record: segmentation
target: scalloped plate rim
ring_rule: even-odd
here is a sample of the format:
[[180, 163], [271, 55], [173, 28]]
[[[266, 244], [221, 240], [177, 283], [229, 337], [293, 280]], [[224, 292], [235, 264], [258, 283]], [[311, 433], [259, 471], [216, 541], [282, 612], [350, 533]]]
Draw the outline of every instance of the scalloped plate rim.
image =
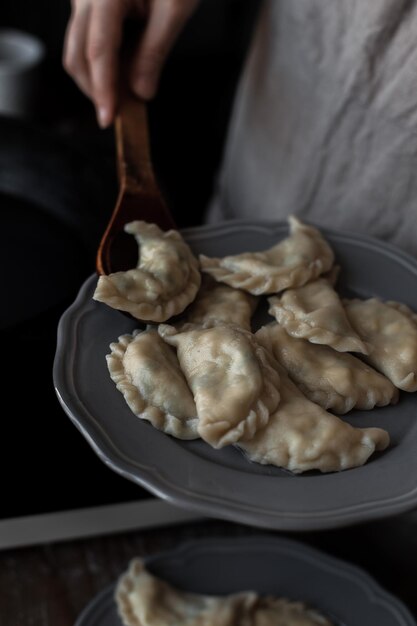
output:
[[[59, 400], [64, 410], [102, 461], [116, 472], [148, 489], [155, 495], [177, 505], [209, 515], [262, 527], [284, 530], [301, 530], [334, 528], [369, 519], [378, 519], [406, 511], [417, 503], [417, 483], [414, 489], [394, 497], [315, 512], [307, 511], [301, 512], [262, 510], [257, 506], [218, 497], [214, 494], [204, 494], [195, 489], [185, 489], [174, 483], [161, 474], [157, 467], [141, 464], [125, 456], [122, 451], [116, 448], [104, 431], [95, 421], [75, 395], [67, 392], [65, 381], [65, 362], [63, 345], [66, 341], [68, 330], [74, 320], [73, 331], [75, 333], [82, 307], [86, 302], [94, 274], [84, 282], [75, 300], [64, 313], [59, 323], [57, 346], [53, 370], [54, 385]], [[259, 222], [252, 220], [234, 220], [229, 222], [185, 229], [181, 231], [190, 242], [212, 235], [219, 231], [223, 234], [244, 230], [257, 230], [261, 232], [280, 234], [288, 228], [286, 222]], [[342, 232], [320, 227], [324, 234], [328, 233], [336, 240], [355, 243], [367, 248], [372, 248], [400, 263], [417, 276], [417, 261], [410, 255], [391, 245], [371, 237], [350, 232]], [[202, 464], [209, 463], [204, 459], [198, 459]], [[139, 464], [141, 474], [137, 474]]]

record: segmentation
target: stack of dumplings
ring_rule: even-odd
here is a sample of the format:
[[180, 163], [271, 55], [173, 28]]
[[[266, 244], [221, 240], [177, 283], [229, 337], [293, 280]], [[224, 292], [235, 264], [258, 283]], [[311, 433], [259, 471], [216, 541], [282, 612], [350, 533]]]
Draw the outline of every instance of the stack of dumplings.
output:
[[[410, 392], [417, 390], [417, 315], [403, 304], [372, 298], [368, 300], [341, 300], [335, 288], [337, 273], [332, 249], [317, 229], [289, 217], [289, 236], [268, 250], [218, 258], [196, 257], [177, 231], [162, 232], [155, 224], [134, 221], [124, 228], [136, 237], [140, 250], [137, 268], [100, 278], [93, 298], [111, 306], [128, 312], [142, 322], [159, 324], [121, 337], [111, 344], [107, 362], [110, 375], [133, 413], [167, 434], [180, 439], [202, 439], [216, 449], [233, 444], [251, 461], [275, 466], [297, 473], [313, 470], [333, 472], [363, 465], [374, 452], [384, 450], [389, 444], [389, 434], [381, 428], [356, 428], [339, 417], [354, 409], [365, 410], [397, 403], [400, 389]], [[267, 297], [271, 322], [253, 332], [252, 317], [261, 297]]]

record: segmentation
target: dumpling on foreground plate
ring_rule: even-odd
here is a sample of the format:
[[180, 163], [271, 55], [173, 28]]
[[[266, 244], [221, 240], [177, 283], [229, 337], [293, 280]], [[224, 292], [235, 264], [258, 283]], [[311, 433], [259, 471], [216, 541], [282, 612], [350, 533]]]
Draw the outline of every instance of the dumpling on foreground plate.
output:
[[239, 441], [237, 445], [250, 460], [262, 464], [269, 464], [289, 470], [296, 474], [311, 470], [318, 470], [322, 472], [331, 472], [343, 470], [363, 465], [374, 452], [384, 450], [390, 443], [388, 432], [378, 428], [367, 428], [361, 429], [353, 427], [309, 400], [290, 379], [281, 366], [274, 360], [280, 375], [280, 402], [278, 408], [271, 416], [267, 426], [257, 432], [251, 440]]
[[283, 598], [261, 597], [255, 592], [248, 591], [222, 596], [206, 595], [181, 591], [147, 571], [142, 559], [137, 558], [132, 560], [126, 573], [121, 576], [117, 585], [115, 596], [119, 614], [125, 626], [304, 626], [332, 626], [331, 622], [317, 611], [309, 608], [300, 602], [293, 602]]
[[184, 592], [176, 589], [164, 581], [154, 576], [147, 571], [142, 560], [137, 558], [131, 561], [128, 571], [119, 579], [115, 595], [119, 614], [125, 626], [202, 626], [206, 625], [227, 626], [234, 626], [243, 611], [250, 611], [256, 603], [257, 593], [245, 592], [223, 597], [208, 596]]
[[322, 236], [318, 229], [303, 223], [294, 216], [288, 218], [290, 229], [290, 235], [279, 243], [267, 250], [259, 252], [251, 252], [220, 258], [213, 258], [202, 255], [199, 256], [202, 271], [209, 274], [218, 281], [247, 291], [255, 295], [278, 293], [282, 290], [303, 285], [331, 269], [334, 259], [334, 253], [329, 245]]
[[180, 439], [195, 439], [199, 437], [197, 430], [197, 412], [193, 397], [181, 370], [174, 350], [161, 339], [156, 330], [137, 331], [132, 335], [124, 335], [110, 345], [111, 353], [106, 357], [110, 376], [125, 399], [132, 412], [140, 418], [149, 421], [155, 428]]
[[251, 318], [257, 304], [258, 299], [250, 294], [241, 290], [234, 289], [224, 284], [218, 283], [206, 274], [203, 278], [201, 287], [194, 301], [185, 312], [182, 320], [174, 325], [178, 328], [185, 329], [195, 325], [204, 328], [219, 325], [232, 325], [250, 331], [251, 329]]
[[128, 312], [137, 319], [147, 321], [162, 322], [180, 313], [194, 300], [201, 283], [201, 276], [197, 260], [179, 232], [175, 230], [163, 231], [156, 225], [142, 221], [134, 221], [125, 225], [124, 230], [128, 233], [134, 235], [139, 247], [139, 260], [136, 268], [99, 277], [96, 289], [93, 296], [95, 300], [105, 303], [113, 308]]
[[348, 321], [343, 305], [338, 295], [328, 280], [320, 278], [305, 285], [285, 291], [280, 297], [274, 295], [268, 299], [270, 305], [269, 312], [287, 332], [291, 337], [303, 338], [313, 343], [327, 345], [340, 352], [359, 352], [367, 355], [367, 347], [355, 332]]
[[402, 390], [412, 392], [417, 391], [417, 315], [405, 305], [391, 301], [383, 302], [375, 297], [367, 300], [354, 299], [344, 301], [347, 315], [352, 326], [369, 347], [369, 354], [365, 359], [388, 378], [395, 386]]
[[254, 339], [252, 334], [238, 328], [229, 326], [217, 326], [205, 329], [196, 329], [179, 332], [172, 326], [160, 324], [158, 331], [164, 340], [171, 345], [176, 347], [178, 359], [194, 398], [197, 409], [198, 421], [197, 429], [200, 436], [213, 447], [218, 448], [234, 443], [243, 437], [249, 439], [261, 428], [267, 424], [271, 413], [275, 410], [279, 402], [279, 374], [268, 364], [266, 351]]
[[297, 339], [288, 335], [285, 328], [274, 322], [257, 331], [255, 336], [265, 348], [267, 346], [305, 396], [325, 409], [329, 409], [339, 414], [344, 414], [354, 408], [365, 410], [396, 403], [398, 399], [398, 390], [387, 378], [350, 354], [337, 352], [328, 346], [313, 344], [303, 339]]
[[[269, 596], [270, 597], [260, 598], [256, 607], [253, 613], [253, 621], [249, 621], [248, 626], [332, 626], [332, 623], [323, 615], [316, 610], [308, 607], [303, 603], [290, 601], [284, 598], [276, 598]], [[245, 626], [243, 622], [238, 622], [239, 626]]]

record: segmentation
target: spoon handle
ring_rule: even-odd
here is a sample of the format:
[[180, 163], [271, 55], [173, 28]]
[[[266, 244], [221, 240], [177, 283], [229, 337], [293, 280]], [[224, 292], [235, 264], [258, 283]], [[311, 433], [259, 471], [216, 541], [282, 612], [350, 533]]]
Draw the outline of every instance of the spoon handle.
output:
[[146, 107], [144, 103], [140, 101], [126, 91], [121, 98], [115, 124], [116, 148], [119, 179], [119, 193], [115, 207], [98, 248], [96, 266], [98, 274], [108, 274], [133, 268], [137, 262], [137, 245], [133, 238], [123, 233], [125, 224], [135, 220], [142, 220], [155, 223], [164, 231], [176, 227], [174, 220], [159, 190], [150, 157]]
[[115, 122], [115, 132], [119, 181], [121, 191], [135, 192], [139, 190], [144, 191], [149, 190], [152, 194], [159, 193], [150, 156], [147, 113], [146, 104], [127, 91], [126, 90], [121, 99]]

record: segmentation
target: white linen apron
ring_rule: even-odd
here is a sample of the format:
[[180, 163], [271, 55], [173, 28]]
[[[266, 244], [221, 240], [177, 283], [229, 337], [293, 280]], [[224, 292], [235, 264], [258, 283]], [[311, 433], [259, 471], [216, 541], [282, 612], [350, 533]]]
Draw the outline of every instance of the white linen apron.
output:
[[273, 220], [285, 219], [290, 213], [329, 227], [365, 233], [390, 241], [417, 256], [417, 0], [265, 0], [235, 100], [217, 192], [206, 215], [209, 222], [240, 217]]

